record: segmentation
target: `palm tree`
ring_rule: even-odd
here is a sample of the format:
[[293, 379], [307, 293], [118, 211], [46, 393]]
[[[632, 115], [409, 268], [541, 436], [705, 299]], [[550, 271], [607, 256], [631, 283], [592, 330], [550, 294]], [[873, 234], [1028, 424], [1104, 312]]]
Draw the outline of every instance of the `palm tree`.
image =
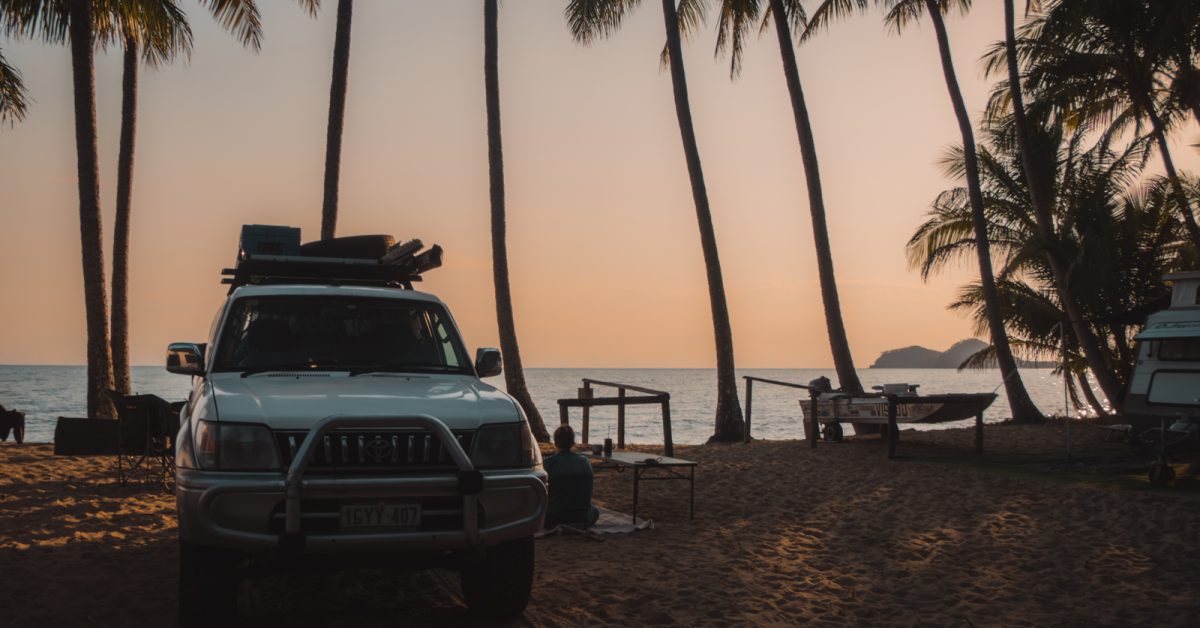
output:
[[509, 281], [506, 240], [505, 201], [498, 73], [498, 0], [484, 0], [485, 30], [485, 91], [487, 120], [494, 287], [501, 349], [504, 360], [504, 372], [507, 390], [518, 402], [524, 411], [535, 437], [541, 442], [548, 442], [550, 437], [541, 415], [532, 399], [525, 381], [516, 332]]
[[[89, 417], [111, 417], [115, 411], [108, 393], [114, 386], [108, 298], [105, 281], [102, 228], [100, 205], [94, 81], [94, 47], [119, 40], [128, 45], [128, 34], [157, 44], [145, 48], [151, 59], [164, 49], [176, 49], [185, 31], [177, 28], [181, 16], [171, 0], [102, 0], [0, 0], [0, 24], [9, 35], [39, 37], [49, 43], [69, 43], [71, 47], [74, 91], [81, 240], [87, 336], [87, 396]], [[230, 23], [257, 23], [257, 11], [250, 0], [203, 0], [219, 20]], [[131, 150], [133, 133], [129, 126], [128, 143]], [[168, 27], [168, 31], [154, 31], [155, 25]]]
[[93, 8], [90, 0], [68, 0], [67, 13], [72, 61], [73, 77], [80, 221], [87, 335], [87, 396], [89, 416], [113, 417], [114, 409], [107, 393], [112, 387], [113, 378], [107, 312], [108, 302], [105, 282], [97, 139], [93, 52]]
[[353, 0], [338, 0], [336, 30], [328, 122], [321, 235], [322, 240], [335, 237], [338, 205], [338, 195], [341, 149], [347, 87]]
[[122, 88], [122, 107], [118, 162], [118, 179], [114, 228], [112, 262], [111, 346], [114, 390], [124, 395], [130, 392], [128, 292], [128, 262], [136, 117], [139, 56], [151, 65], [168, 62], [177, 54], [191, 54], [191, 30], [183, 13], [172, 0], [147, 0], [142, 2], [121, 3], [113, 7], [124, 49]]
[[[742, 439], [744, 426], [737, 394], [732, 333], [716, 239], [695, 133], [692, 122], [681, 44], [680, 24], [691, 25], [698, 24], [702, 18], [703, 6], [701, 0], [684, 0], [677, 9], [675, 0], [661, 0], [667, 41], [664, 55], [670, 69], [676, 111], [700, 233], [701, 245], [706, 267], [715, 343], [718, 383], [715, 428], [711, 441], [734, 441]], [[625, 15], [639, 4], [641, 0], [571, 0], [565, 12], [572, 34], [577, 41], [588, 44], [600, 37], [609, 36], [619, 28]]]
[[1004, 328], [992, 265], [973, 129], [956, 76], [943, 15], [954, 7], [964, 12], [970, 9], [970, 0], [878, 0], [887, 10], [886, 20], [896, 32], [901, 32], [905, 26], [920, 19], [922, 13], [927, 14], [934, 28], [940, 54], [944, 78], [961, 134], [964, 159], [964, 168], [976, 241], [975, 247], [980, 274], [980, 287], [986, 308], [988, 326], [998, 365], [1001, 371], [1010, 408], [1015, 421], [1024, 422], [1042, 420], [1042, 414], [1033, 403], [1023, 383]]
[[[128, 291], [129, 280], [128, 265], [135, 138], [139, 55], [151, 66], [169, 62], [180, 54], [191, 55], [191, 32], [186, 17], [173, 0], [138, 0], [113, 4], [111, 9], [124, 49], [122, 116], [118, 162], [118, 179], [113, 244], [111, 343], [115, 390], [126, 395], [130, 390]], [[200, 0], [202, 4], [222, 27], [232, 32], [243, 45], [257, 51], [261, 48], [262, 30], [259, 11], [255, 0]], [[317, 0], [302, 1], [311, 14], [315, 11]]]
[[91, 0], [0, 0], [0, 23], [8, 35], [39, 37], [49, 43], [69, 42], [72, 60], [81, 245], [87, 343], [87, 414], [92, 417], [112, 417], [116, 411], [108, 394], [113, 384], [112, 361], [109, 341], [108, 298], [105, 280], [100, 204], [93, 57], [95, 44], [111, 41], [115, 35], [112, 12], [107, 10], [95, 11]]
[[[1100, 345], [1105, 368], [1114, 372], [1120, 386], [1126, 382], [1133, 368], [1132, 334], [1146, 314], [1160, 306], [1169, 293], [1160, 280], [1162, 274], [1188, 265], [1182, 224], [1172, 218], [1169, 185], [1158, 179], [1141, 188], [1134, 185], [1144, 166], [1144, 148], [1135, 144], [1116, 154], [1103, 143], [1084, 150], [1082, 133], [1064, 140], [1060, 128], [1035, 134], [1034, 144], [1052, 147], [1051, 171], [1038, 176], [1064, 192], [1055, 195], [1051, 219], [1060, 226], [1060, 234], [1052, 244], [1059, 258], [1076, 260], [1090, 271], [1070, 276], [1081, 317]], [[1047, 246], [1036, 226], [1022, 153], [1013, 143], [1011, 124], [989, 130], [989, 145], [978, 150], [989, 242], [1000, 263], [997, 284], [1001, 313], [1014, 344], [1029, 358], [1056, 360], [1061, 341], [1079, 375], [1088, 368], [1073, 334], [1061, 336], [1058, 326], [1067, 316], [1045, 250]], [[919, 227], [908, 244], [909, 261], [925, 278], [973, 251], [976, 244], [969, 191], [962, 186], [940, 193], [925, 223]], [[987, 331], [987, 310], [978, 281], [964, 288], [953, 308], [971, 312], [982, 332]], [[965, 158], [957, 146], [944, 161], [950, 176], [961, 181], [965, 175]], [[995, 363], [991, 347], [973, 360], [975, 365]], [[1085, 398], [1093, 393], [1084, 387]]]
[[768, 21], [773, 17], [786, 82], [790, 96], [796, 130], [802, 157], [818, 266], [818, 271], [828, 336], [840, 387], [850, 392], [862, 392], [862, 386], [856, 372], [842, 317], [826, 219], [824, 201], [815, 142], [798, 70], [791, 29], [793, 23], [805, 33], [806, 18], [799, 0], [768, 0], [764, 12], [760, 0], [721, 0], [717, 51], [731, 50], [731, 74], [736, 76], [740, 70], [740, 56], [750, 29], [759, 21], [760, 13], [765, 13], [761, 27], [765, 29]]
[[14, 66], [10, 65], [0, 51], [0, 124], [7, 122], [11, 124], [23, 119], [27, 111], [26, 92], [20, 73]]
[[[1022, 381], [1007, 336], [1000, 311], [988, 242], [973, 130], [954, 68], [943, 16], [954, 7], [964, 12], [969, 10], [972, 0], [875, 0], [886, 12], [885, 20], [897, 34], [926, 13], [933, 24], [946, 86], [961, 134], [964, 153], [964, 167], [975, 232], [977, 261], [980, 271], [980, 286], [987, 308], [988, 327], [1014, 421], [1025, 422], [1042, 420], [1042, 414], [1033, 403]], [[867, 7], [867, 0], [828, 0], [812, 13], [807, 30], [815, 32], [835, 20]]]
[[[1022, 161], [1022, 169], [1027, 180], [1037, 233], [1045, 244], [1044, 250], [1060, 302], [1066, 310], [1066, 317], [1089, 366], [1106, 397], [1114, 404], [1119, 404], [1122, 389], [1115, 374], [1105, 361], [1098, 340], [1085, 321], [1077, 300], [1072, 292], [1068, 275], [1072, 270], [1069, 260], [1062, 258], [1051, 242], [1056, 236], [1052, 213], [1054, 191], [1050, 180], [1042, 176], [1045, 169], [1039, 168], [1029, 120], [1026, 115], [1017, 55], [1014, 0], [1004, 0], [1006, 65], [1014, 131]], [[1036, 0], [1030, 0], [1027, 9], [1037, 4]]]
[[1015, 43], [1019, 57], [1028, 60], [1027, 83], [1037, 98], [1061, 107], [1072, 124], [1104, 127], [1105, 137], [1114, 137], [1132, 128], [1139, 137], [1144, 126], [1156, 144], [1180, 214], [1193, 244], [1200, 249], [1200, 229], [1168, 145], [1168, 134], [1178, 124], [1191, 104], [1180, 102], [1179, 92], [1189, 93], [1188, 81], [1194, 70], [1194, 59], [1184, 59], [1183, 83], [1171, 78], [1168, 71], [1178, 63], [1179, 47], [1164, 44], [1182, 39], [1171, 35], [1169, 17], [1157, 10], [1161, 1], [1094, 0], [1089, 2], [1058, 2], [1024, 26], [1025, 36]]

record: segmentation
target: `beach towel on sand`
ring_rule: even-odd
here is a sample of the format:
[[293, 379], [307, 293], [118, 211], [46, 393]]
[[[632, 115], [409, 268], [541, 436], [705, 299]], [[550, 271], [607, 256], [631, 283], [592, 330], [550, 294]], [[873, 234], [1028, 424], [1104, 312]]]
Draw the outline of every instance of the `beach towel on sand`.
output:
[[576, 526], [565, 524], [535, 534], [535, 538], [543, 538], [565, 534], [576, 534], [591, 535], [597, 537], [610, 534], [627, 534], [641, 530], [654, 529], [654, 524], [652, 520], [640, 519], [633, 523], [629, 514], [611, 510], [601, 507], [597, 507], [600, 514], [596, 523], [586, 529]]

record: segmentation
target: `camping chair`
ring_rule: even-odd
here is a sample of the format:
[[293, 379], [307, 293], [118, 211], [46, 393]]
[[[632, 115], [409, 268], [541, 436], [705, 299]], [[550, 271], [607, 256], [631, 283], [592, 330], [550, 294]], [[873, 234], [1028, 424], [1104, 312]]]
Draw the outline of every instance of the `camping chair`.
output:
[[174, 438], [178, 425], [177, 414], [172, 414], [172, 404], [155, 395], [122, 395], [115, 392], [112, 396], [117, 408], [119, 422], [118, 435], [118, 480], [123, 487], [136, 478], [157, 483], [168, 489], [172, 486], [174, 478]]

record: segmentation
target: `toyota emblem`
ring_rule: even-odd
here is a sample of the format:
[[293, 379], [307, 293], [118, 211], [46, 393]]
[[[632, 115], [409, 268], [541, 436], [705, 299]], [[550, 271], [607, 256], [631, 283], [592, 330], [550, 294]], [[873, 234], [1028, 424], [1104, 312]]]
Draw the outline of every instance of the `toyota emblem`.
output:
[[365, 452], [367, 456], [372, 462], [379, 463], [387, 461], [392, 455], [393, 451], [393, 447], [391, 443], [379, 436], [375, 436], [365, 444]]

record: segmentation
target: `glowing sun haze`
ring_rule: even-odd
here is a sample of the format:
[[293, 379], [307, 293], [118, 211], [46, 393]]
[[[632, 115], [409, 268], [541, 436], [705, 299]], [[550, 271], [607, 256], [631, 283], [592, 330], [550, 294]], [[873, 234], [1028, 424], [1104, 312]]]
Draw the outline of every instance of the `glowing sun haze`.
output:
[[[523, 0], [502, 3], [500, 19], [500, 72], [511, 277], [519, 337], [527, 366], [711, 367], [715, 359], [703, 262], [668, 74], [657, 65], [664, 38], [658, 4], [644, 1], [614, 38], [585, 47], [573, 43], [562, 15], [563, 2]], [[242, 49], [193, 2], [185, 3], [196, 37], [192, 61], [141, 73], [131, 244], [131, 352], [135, 364], [158, 364], [168, 341], [202, 339], [225, 292], [218, 271], [233, 262], [240, 224], [300, 225], [307, 241], [319, 235], [325, 138], [336, 3], [329, 0], [315, 21], [290, 2], [262, 2], [265, 39], [260, 55]], [[971, 322], [944, 309], [973, 266], [925, 283], [906, 264], [903, 247], [937, 193], [950, 186], [936, 162], [958, 137], [930, 26], [923, 24], [897, 38], [875, 13], [836, 26], [797, 51], [816, 138], [844, 315], [856, 363], [865, 368], [883, 350], [917, 343], [941, 350], [972, 333]], [[387, 233], [444, 245], [447, 263], [422, 286], [449, 303], [471, 347], [497, 345], [492, 283], [483, 76], [482, 2], [360, 2], [355, 5], [341, 183], [339, 234]], [[714, 61], [712, 24], [685, 46], [691, 103], [714, 215], [732, 319], [737, 362], [740, 367], [817, 367], [830, 365], [800, 154], [773, 31], [747, 48], [742, 77], [731, 83], [726, 60]], [[23, 73], [33, 101], [27, 120], [0, 132], [0, 363], [83, 363], [85, 351], [69, 51], [65, 48], [5, 40], [4, 53]], [[971, 15], [948, 20], [959, 77], [976, 123], [988, 91], [977, 59], [1002, 33], [1001, 2], [977, 2]], [[111, 242], [120, 106], [120, 51], [97, 56], [96, 74], [106, 246]], [[1191, 131], [1176, 140], [1182, 169], [1200, 169]]]

